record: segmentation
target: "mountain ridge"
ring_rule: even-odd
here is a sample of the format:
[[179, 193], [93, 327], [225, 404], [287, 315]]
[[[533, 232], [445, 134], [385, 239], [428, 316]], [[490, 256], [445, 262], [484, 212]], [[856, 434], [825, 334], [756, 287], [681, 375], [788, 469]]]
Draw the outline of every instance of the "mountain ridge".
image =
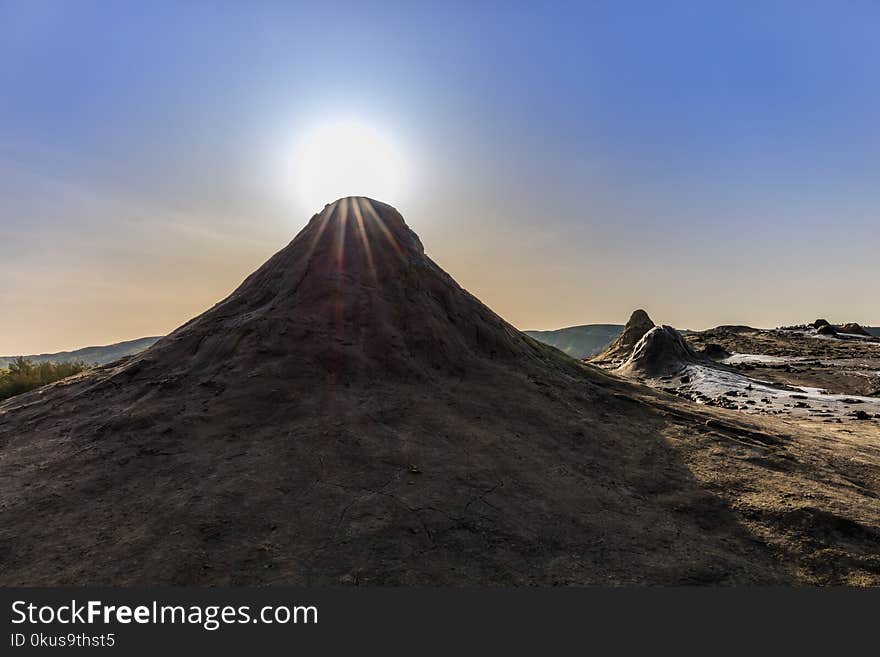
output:
[[625, 326], [621, 324], [587, 324], [551, 330], [523, 330], [525, 334], [537, 340], [554, 347], [575, 358], [585, 358], [599, 353], [618, 336]]
[[[89, 365], [105, 365], [121, 358], [141, 352], [159, 340], [163, 336], [149, 336], [145, 337], [122, 341], [105, 345], [89, 346], [67, 351], [26, 355], [23, 357], [35, 362], [47, 362], [82, 361]], [[5, 368], [19, 356], [0, 356], [0, 369]]]

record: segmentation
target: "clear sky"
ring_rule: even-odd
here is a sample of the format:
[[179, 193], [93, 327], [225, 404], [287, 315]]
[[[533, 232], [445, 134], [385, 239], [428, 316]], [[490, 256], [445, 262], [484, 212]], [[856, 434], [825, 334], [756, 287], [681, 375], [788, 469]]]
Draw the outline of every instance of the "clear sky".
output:
[[292, 191], [291, 152], [308, 127], [328, 118], [353, 118], [377, 127], [405, 153], [406, 182], [392, 202], [421, 236], [429, 255], [490, 307], [520, 328], [544, 329], [584, 323], [623, 322], [635, 307], [645, 307], [656, 321], [692, 329], [733, 322], [764, 326], [828, 319], [880, 325], [880, 2], [393, 2], [57, 2], [0, 0], [0, 355], [51, 351], [168, 332], [223, 297], [302, 227], [312, 213]]

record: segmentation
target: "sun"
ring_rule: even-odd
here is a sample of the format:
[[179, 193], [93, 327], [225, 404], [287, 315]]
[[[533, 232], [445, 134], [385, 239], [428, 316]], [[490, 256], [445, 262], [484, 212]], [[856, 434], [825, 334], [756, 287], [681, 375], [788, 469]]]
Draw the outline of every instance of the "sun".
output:
[[401, 149], [389, 136], [376, 126], [364, 121], [353, 119], [340, 119], [320, 123], [305, 131], [295, 145], [291, 166], [295, 192], [298, 202], [310, 212], [317, 212], [327, 204], [339, 198], [349, 196], [365, 196], [393, 204], [398, 202], [404, 186], [407, 169]]

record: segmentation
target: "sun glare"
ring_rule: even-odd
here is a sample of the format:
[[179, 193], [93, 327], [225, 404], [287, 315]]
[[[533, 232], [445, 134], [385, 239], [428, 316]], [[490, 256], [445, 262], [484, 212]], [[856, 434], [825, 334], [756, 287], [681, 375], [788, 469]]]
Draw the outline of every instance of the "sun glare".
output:
[[292, 163], [292, 173], [295, 192], [298, 202], [310, 212], [317, 212], [327, 204], [341, 197], [352, 196], [365, 196], [393, 204], [397, 203], [403, 190], [406, 167], [399, 147], [385, 134], [374, 126], [358, 120], [335, 120], [314, 126], [302, 135], [295, 147]]

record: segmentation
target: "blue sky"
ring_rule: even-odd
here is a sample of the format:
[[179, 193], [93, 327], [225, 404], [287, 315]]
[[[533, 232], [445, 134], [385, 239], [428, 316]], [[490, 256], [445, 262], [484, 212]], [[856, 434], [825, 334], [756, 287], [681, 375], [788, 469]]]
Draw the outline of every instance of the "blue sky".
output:
[[695, 328], [731, 322], [764, 325], [809, 321], [818, 316], [878, 324], [880, 167], [880, 5], [872, 2], [293, 3], [287, 2], [0, 2], [0, 177], [1, 305], [13, 309], [0, 324], [0, 353], [44, 351], [167, 332], [222, 297], [299, 230], [310, 214], [289, 199], [276, 166], [297, 134], [317, 118], [340, 113], [376, 122], [406, 146], [413, 163], [412, 183], [400, 199], [382, 199], [398, 206], [437, 262], [491, 307], [520, 328], [551, 328], [582, 323], [623, 321], [634, 307], [646, 307], [656, 321]]

